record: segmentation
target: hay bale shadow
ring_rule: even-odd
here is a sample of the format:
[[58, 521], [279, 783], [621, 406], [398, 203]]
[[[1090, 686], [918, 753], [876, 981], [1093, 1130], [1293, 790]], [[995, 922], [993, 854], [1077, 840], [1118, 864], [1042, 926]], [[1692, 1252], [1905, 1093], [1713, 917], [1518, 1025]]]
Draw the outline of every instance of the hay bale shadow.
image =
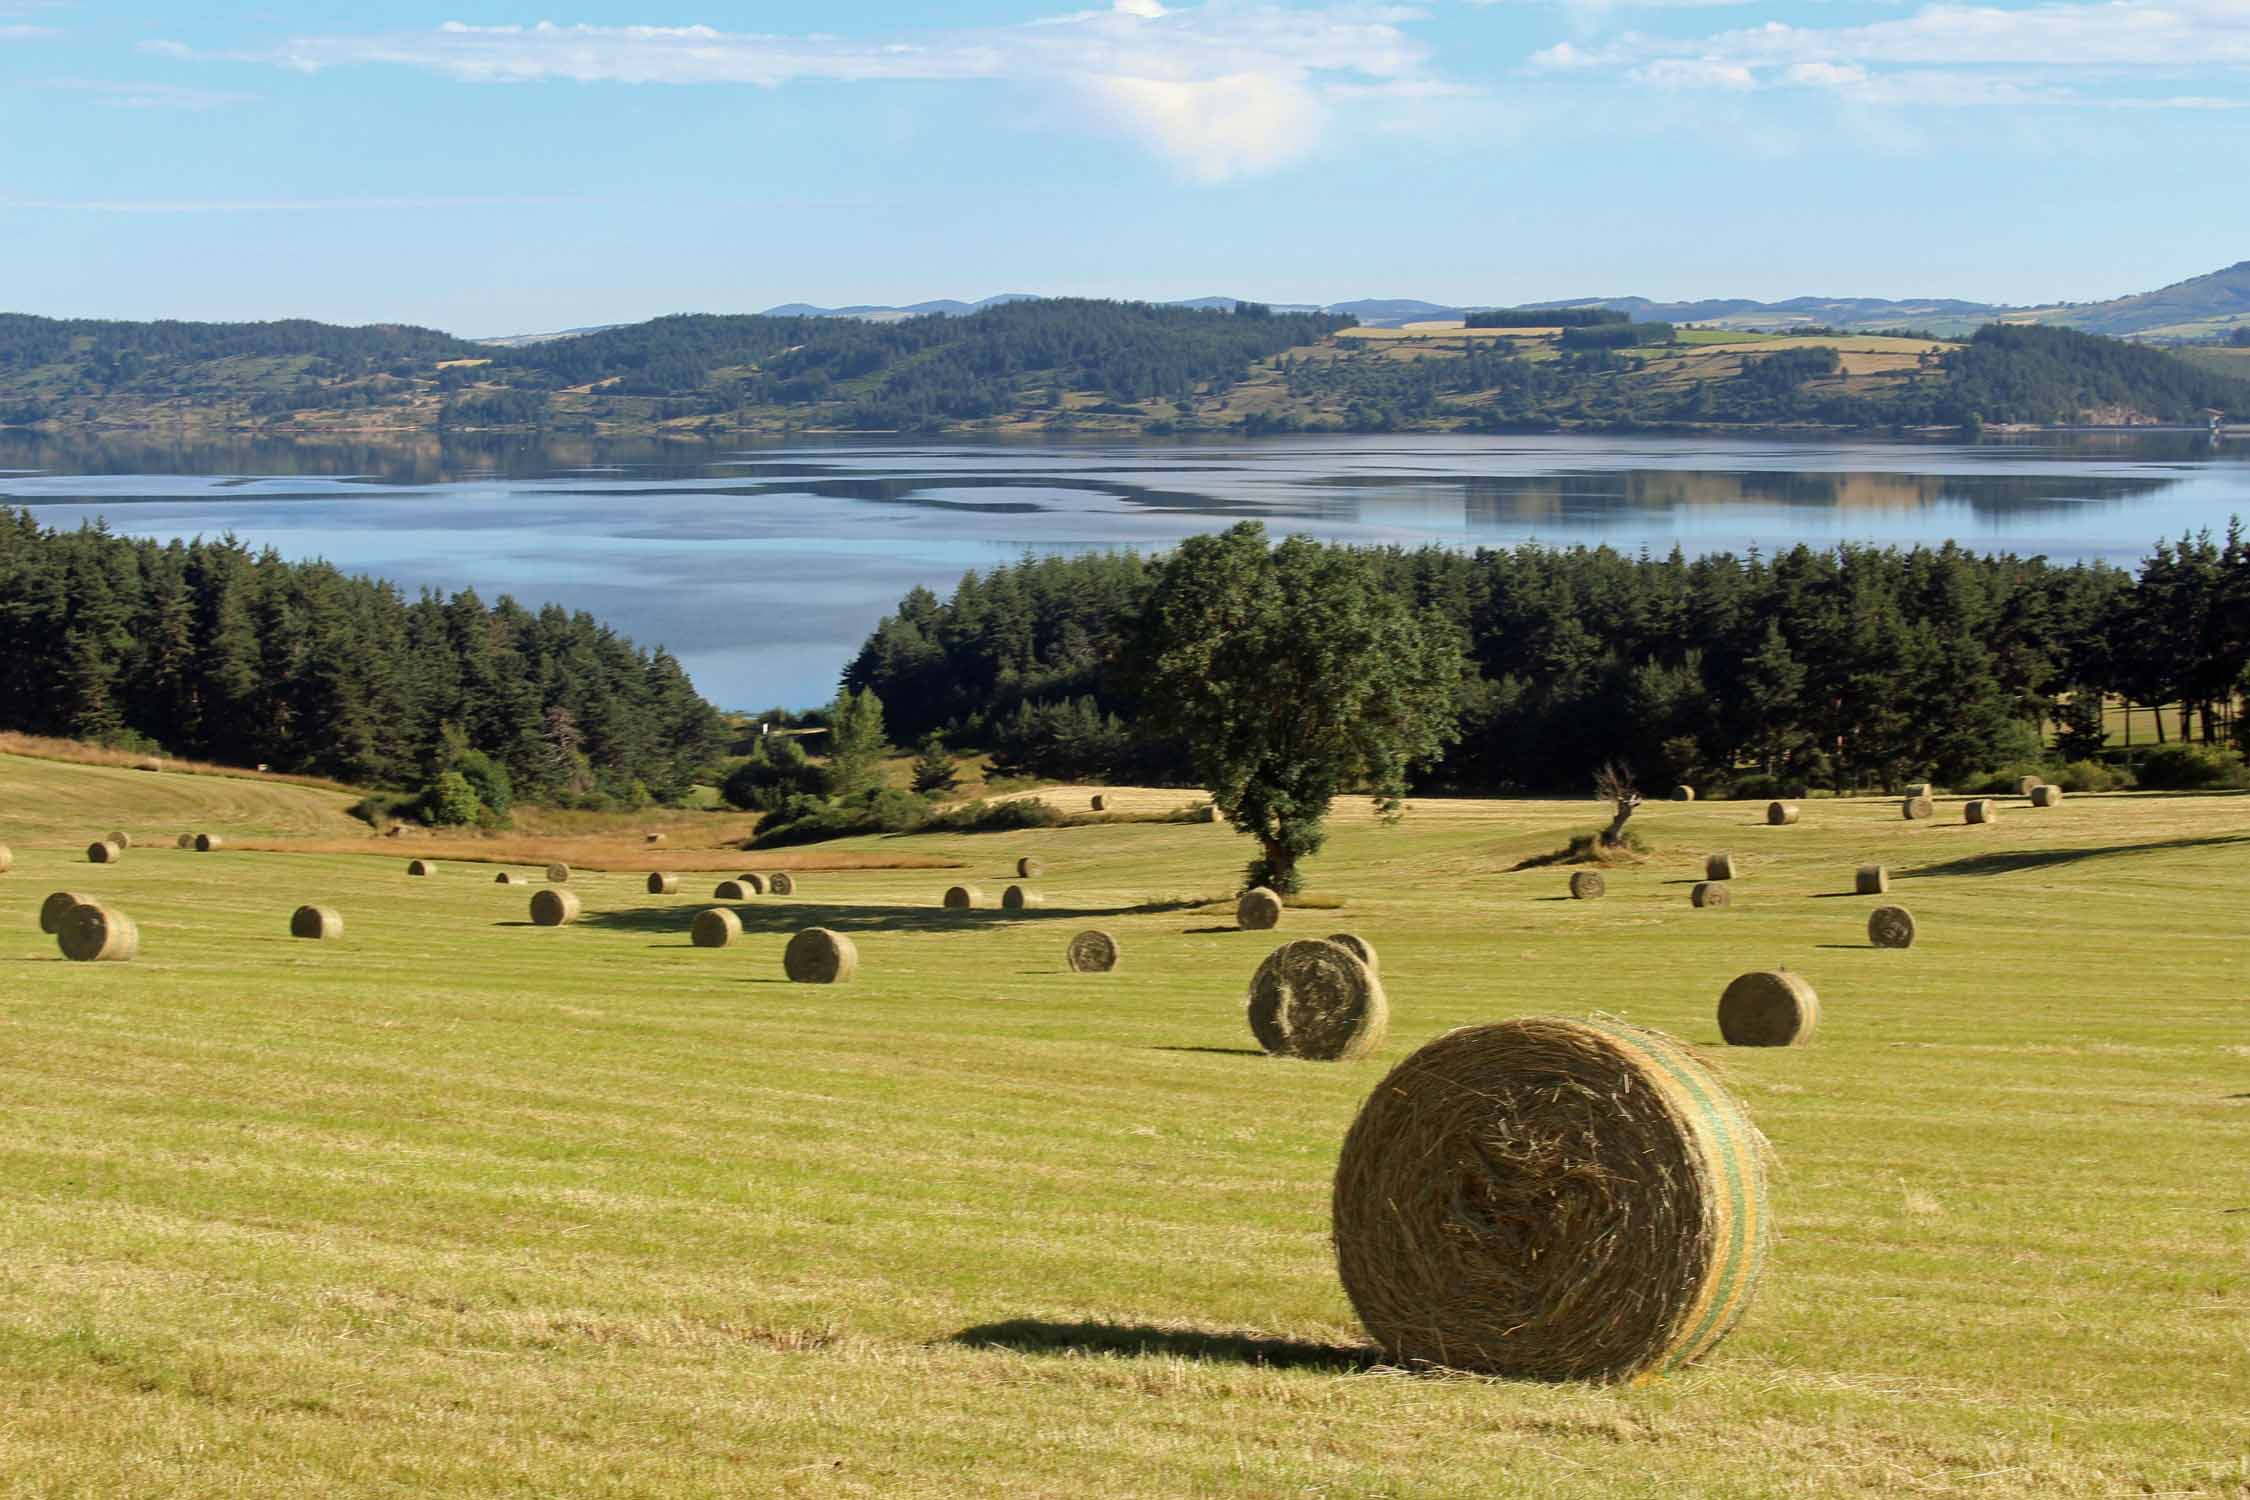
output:
[[1232, 1333], [1095, 1322], [1059, 1322], [1019, 1319], [975, 1326], [952, 1335], [951, 1342], [972, 1348], [1001, 1349], [1028, 1354], [1138, 1358], [1171, 1358], [1340, 1373], [1366, 1372], [1382, 1365], [1379, 1351], [1370, 1346], [1344, 1346]]
[[793, 934], [811, 926], [846, 933], [953, 931], [1052, 921], [1082, 922], [1128, 915], [1193, 908], [1201, 903], [1156, 902], [1127, 908], [1049, 905], [1012, 911], [999, 908], [946, 909], [936, 905], [864, 904], [827, 904], [796, 898], [753, 897], [743, 901], [722, 901], [714, 898], [660, 905], [645, 905], [584, 914], [576, 925], [630, 933], [675, 934], [688, 931], [697, 913], [721, 905], [737, 914], [745, 935]]
[[1230, 923], [1226, 924], [1187, 929], [1182, 929], [1183, 935], [1203, 935], [1236, 933], [1246, 930]]
[[1152, 1045], [1145, 1049], [1162, 1052], [1262, 1058], [1268, 1055], [1261, 1049], [1200, 1046], [1165, 1045]]
[[1816, 948], [1825, 949], [1851, 951], [1873, 951], [1879, 946], [1871, 943], [1854, 944], [1840, 943], [1823, 943], [1814, 945]]
[[2220, 848], [2250, 843], [2250, 834], [2228, 834], [2154, 840], [2141, 843], [2066, 849], [1999, 851], [1976, 854], [1898, 872], [1900, 878], [2001, 875], [2048, 868], [2084, 861], [2204, 848]]

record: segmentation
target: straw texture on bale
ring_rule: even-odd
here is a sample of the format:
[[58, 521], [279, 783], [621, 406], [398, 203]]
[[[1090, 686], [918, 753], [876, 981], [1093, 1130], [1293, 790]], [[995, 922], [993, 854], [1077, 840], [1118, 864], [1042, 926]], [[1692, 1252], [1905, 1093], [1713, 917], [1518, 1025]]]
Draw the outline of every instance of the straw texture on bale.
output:
[[1717, 1009], [1722, 1038], [1732, 1046], [1789, 1046], [1808, 1041], [1818, 1026], [1819, 1000], [1811, 985], [1801, 977], [1785, 971], [1757, 971], [1740, 976], [1723, 990]]
[[1868, 924], [1869, 943], [1878, 948], [1901, 949], [1911, 947], [1916, 937], [1916, 923], [1911, 913], [1906, 908], [1895, 906], [1883, 906], [1870, 913]]
[[677, 894], [680, 884], [678, 875], [662, 872], [653, 872], [647, 878], [646, 887], [649, 894], [656, 895], [666, 895]]
[[1965, 803], [1965, 821], [1969, 824], [1990, 824], [1997, 822], [1998, 812], [1997, 803], [1990, 799], [1976, 799]]
[[982, 891], [978, 887], [967, 885], [957, 885], [948, 889], [942, 899], [943, 908], [950, 910], [965, 910], [974, 908], [984, 899]]
[[433, 862], [421, 859], [410, 860], [406, 873], [411, 877], [427, 877], [434, 874], [436, 867]]
[[1695, 787], [1683, 784], [1675, 787], [1672, 796], [1675, 801], [1691, 802], [1698, 799]]
[[545, 875], [548, 882], [557, 884], [570, 882], [572, 875], [571, 867], [560, 862], [550, 864], [546, 869]]
[[1890, 885], [1887, 867], [1880, 864], [1867, 864], [1858, 867], [1855, 873], [1855, 893], [1859, 895], [1877, 895], [1887, 893]]
[[1697, 908], [1723, 908], [1731, 905], [1731, 891], [1727, 884], [1720, 882], [1699, 882], [1691, 889], [1691, 902]]
[[494, 884], [513, 886], [517, 884], [526, 883], [523, 879], [512, 872], [503, 871], [494, 877]]
[[1333, 1189], [1333, 1235], [1343, 1287], [1367, 1330], [1393, 1362], [1544, 1380], [1625, 1380], [1676, 1370], [1705, 1355], [1731, 1331], [1754, 1298], [1769, 1239], [1763, 1139], [1734, 1100], [1686, 1047], [1669, 1037], [1613, 1023], [1534, 1017], [1457, 1029], [1429, 1043], [1396, 1067], [1371, 1093], [1344, 1141]]
[[188, 833], [183, 833], [176, 836], [175, 847], [182, 850], [189, 850], [195, 847], [195, 835]]
[[1033, 907], [1044, 905], [1046, 898], [1038, 893], [1031, 891], [1020, 885], [1011, 885], [1003, 892], [1002, 909], [1018, 911]]
[[1707, 857], [1706, 864], [1706, 879], [1713, 881], [1725, 881], [1735, 878], [1737, 871], [1735, 860], [1731, 854], [1714, 854]]
[[555, 927], [574, 922], [580, 916], [582, 908], [580, 899], [574, 891], [550, 888], [535, 893], [530, 906], [531, 918], [535, 924], [544, 927]]
[[1112, 934], [1101, 930], [1086, 930], [1072, 937], [1066, 949], [1066, 962], [1072, 971], [1082, 973], [1104, 973], [1114, 971], [1120, 963], [1120, 947]]
[[224, 844], [223, 837], [216, 835], [205, 833], [196, 835], [194, 846], [198, 852], [211, 852], [222, 848]]
[[1572, 899], [1585, 900], [1600, 899], [1606, 895], [1606, 880], [1601, 874], [1589, 870], [1572, 873], [1569, 883], [1569, 891]]
[[1766, 821], [1769, 825], [1776, 826], [1794, 825], [1799, 821], [1800, 809], [1797, 804], [1777, 801], [1769, 804]]
[[784, 963], [786, 977], [793, 982], [826, 984], [847, 982], [856, 975], [858, 960], [856, 947], [848, 936], [823, 928], [808, 928], [796, 934], [785, 948]]
[[85, 894], [66, 891], [57, 891], [46, 897], [42, 904], [39, 920], [41, 933], [52, 935], [59, 933], [63, 919], [72, 908], [93, 901], [92, 897]]
[[140, 939], [136, 924], [124, 912], [97, 902], [81, 902], [62, 915], [56, 934], [60, 949], [65, 958], [75, 962], [129, 961], [137, 955]]
[[1107, 810], [1107, 796], [1096, 795], [1091, 798], [1091, 809], [1098, 812]]
[[769, 888], [767, 879], [764, 875], [754, 872], [747, 872], [738, 876], [736, 880], [753, 894], [766, 894]]
[[1373, 972], [1379, 972], [1379, 963], [1377, 955], [1371, 944], [1358, 935], [1350, 933], [1330, 934], [1326, 940], [1344, 948], [1355, 956]]
[[698, 913], [691, 926], [691, 941], [695, 947], [717, 948], [731, 945], [742, 933], [741, 922], [736, 913], [728, 908], [711, 908]]
[[794, 881], [792, 876], [785, 872], [776, 872], [768, 878], [768, 890], [772, 895], [787, 896], [794, 894]]
[[341, 914], [331, 908], [307, 905], [296, 909], [290, 920], [290, 933], [293, 938], [313, 940], [332, 940], [341, 938], [345, 929]]
[[1044, 870], [1042, 862], [1035, 858], [1026, 856], [1018, 859], [1016, 866], [1016, 872], [1019, 878], [1032, 879], [1040, 877]]
[[117, 845], [105, 840], [90, 844], [87, 849], [87, 859], [91, 864], [107, 864], [114, 863], [121, 859], [123, 850]]
[[1388, 1033], [1389, 1011], [1386, 994], [1372, 970], [1347, 948], [1328, 940], [1296, 940], [1277, 949], [1261, 964], [1251, 983], [1247, 1010], [1250, 1027], [1261, 1047], [1270, 1054], [1307, 1060], [1352, 1061], [1378, 1050]]
[[2030, 796], [2031, 804], [2038, 808], [2050, 808], [2059, 804], [2063, 799], [2064, 794], [2062, 788], [2044, 784], [2032, 790]]
[[725, 901], [745, 901], [751, 899], [752, 893], [748, 887], [738, 880], [726, 880], [718, 883], [713, 892], [713, 899]]
[[2029, 798], [2044, 783], [2041, 777], [2034, 775], [2025, 775], [2018, 778], [2017, 795]]
[[1927, 794], [1909, 794], [1901, 804], [1903, 818], [1908, 821], [1927, 819], [1934, 815], [1934, 804]]
[[1270, 930], [1279, 925], [1285, 906], [1283, 899], [1279, 894], [1265, 887], [1256, 887], [1247, 891], [1239, 898], [1236, 913], [1239, 929], [1254, 931]]
[[133, 845], [133, 841], [129, 833], [122, 831], [112, 831], [107, 836], [106, 841], [115, 845], [122, 849], [130, 849]]

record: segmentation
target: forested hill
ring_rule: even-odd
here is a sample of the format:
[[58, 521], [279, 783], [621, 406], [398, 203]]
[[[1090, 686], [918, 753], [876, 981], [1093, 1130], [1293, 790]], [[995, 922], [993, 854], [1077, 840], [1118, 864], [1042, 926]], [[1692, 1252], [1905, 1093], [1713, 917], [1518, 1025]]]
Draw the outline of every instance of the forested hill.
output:
[[1594, 324], [1521, 308], [1480, 315], [1477, 324], [1364, 329], [1345, 316], [1063, 299], [1010, 302], [967, 316], [876, 322], [809, 316], [677, 316], [512, 347], [468, 343], [428, 329], [311, 324], [129, 324], [0, 317], [0, 425], [266, 434], [504, 429], [592, 433], [973, 432], [1130, 434], [1761, 426], [1898, 430], [2008, 424], [2201, 423], [2207, 407], [2250, 418], [2250, 383], [2143, 346], [2052, 327], [1988, 326], [1966, 340], [1811, 331], [1782, 336], [1623, 320]]

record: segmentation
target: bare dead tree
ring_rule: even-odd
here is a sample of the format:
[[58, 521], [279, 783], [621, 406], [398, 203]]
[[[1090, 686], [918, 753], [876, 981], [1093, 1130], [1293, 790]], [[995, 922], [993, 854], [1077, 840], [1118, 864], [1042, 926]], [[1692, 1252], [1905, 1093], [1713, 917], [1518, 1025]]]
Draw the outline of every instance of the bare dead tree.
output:
[[1611, 804], [1613, 809], [1612, 821], [1599, 837], [1602, 848], [1616, 848], [1623, 844], [1625, 825], [1643, 800], [1635, 786], [1630, 772], [1618, 763], [1610, 761], [1599, 770], [1594, 779], [1596, 799]]

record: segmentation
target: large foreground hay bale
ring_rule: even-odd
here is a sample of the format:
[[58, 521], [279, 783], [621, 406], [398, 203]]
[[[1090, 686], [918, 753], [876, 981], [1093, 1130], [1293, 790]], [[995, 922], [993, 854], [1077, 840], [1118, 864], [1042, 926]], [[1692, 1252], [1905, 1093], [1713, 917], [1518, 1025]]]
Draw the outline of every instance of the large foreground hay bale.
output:
[[1900, 949], [1911, 947], [1916, 937], [1916, 921], [1907, 909], [1897, 906], [1883, 906], [1874, 910], [1868, 918], [1868, 934], [1870, 943], [1877, 948]]
[[1698, 882], [1691, 888], [1691, 904], [1699, 908], [1723, 908], [1731, 906], [1731, 888], [1726, 882]]
[[716, 948], [728, 946], [741, 936], [743, 929], [738, 915], [729, 908], [711, 908], [698, 913], [691, 926], [691, 940], [694, 946], [704, 948]]
[[1276, 892], [1261, 886], [1246, 890], [1238, 900], [1236, 914], [1238, 927], [1243, 930], [1254, 931], [1270, 930], [1278, 926], [1285, 908], [1284, 899]]
[[678, 893], [680, 883], [678, 875], [664, 872], [653, 872], [647, 877], [646, 888], [650, 895], [670, 895]]
[[1572, 873], [1569, 883], [1569, 893], [1573, 899], [1582, 900], [1602, 899], [1606, 894], [1606, 880], [1601, 874], [1589, 871], [1581, 871]]
[[581, 914], [582, 906], [579, 896], [573, 891], [551, 888], [538, 891], [531, 900], [530, 911], [532, 922], [543, 927], [556, 927], [576, 921]]
[[1964, 809], [1966, 823], [1974, 825], [1991, 824], [1997, 822], [1998, 812], [1997, 803], [1991, 799], [1975, 799], [1966, 803]]
[[1342, 1147], [1333, 1193], [1333, 1232], [1342, 1284], [1367, 1330], [1396, 1364], [1451, 1367], [1518, 1378], [1620, 1380], [1684, 1367], [1722, 1341], [1753, 1300], [1769, 1241], [1763, 1139], [1719, 1081], [1675, 1039], [1618, 1024], [1535, 1017], [1457, 1029], [1426, 1045], [1392, 1070], [1370, 1094]]
[[746, 901], [751, 899], [753, 894], [749, 888], [739, 880], [726, 880], [718, 883], [713, 890], [713, 899], [724, 901]]
[[309, 905], [296, 908], [290, 920], [290, 933], [293, 938], [313, 940], [333, 940], [342, 938], [344, 925], [341, 915], [335, 909]]
[[124, 912], [97, 902], [82, 902], [63, 913], [56, 933], [59, 947], [65, 958], [75, 962], [129, 961], [137, 955], [140, 939], [136, 924]]
[[1901, 807], [1903, 819], [1910, 821], [1928, 819], [1934, 815], [1934, 803], [1928, 794], [1924, 792], [1919, 794], [1909, 794], [1902, 802]]
[[224, 840], [222, 836], [205, 833], [196, 835], [194, 846], [198, 852], [212, 852], [224, 848]]
[[53, 935], [60, 931], [62, 920], [73, 907], [93, 901], [93, 897], [87, 894], [67, 891], [57, 891], [46, 897], [42, 904], [39, 920], [41, 933]]
[[1738, 873], [1735, 858], [1729, 853], [1708, 855], [1706, 862], [1706, 879], [1712, 881], [1725, 881], [1734, 879]]
[[755, 895], [766, 894], [769, 888], [768, 879], [758, 872], [747, 872], [736, 877], [738, 883]]
[[134, 844], [129, 832], [121, 831], [111, 831], [106, 837], [106, 841], [115, 845], [122, 849], [129, 850]]
[[1002, 905], [1004, 910], [1019, 911], [1045, 904], [1045, 898], [1041, 894], [1031, 891], [1020, 885], [1011, 885], [1003, 892]]
[[785, 974], [792, 982], [826, 984], [847, 982], [855, 976], [858, 965], [856, 947], [850, 938], [825, 928], [811, 928], [798, 932], [787, 945], [784, 955]]
[[2059, 805], [2065, 795], [2062, 789], [2054, 785], [2044, 784], [2033, 789], [2030, 795], [2031, 805], [2037, 808], [2049, 808]]
[[1358, 935], [1349, 933], [1329, 934], [1326, 940], [1342, 947], [1355, 956], [1373, 972], [1379, 973], [1379, 962], [1376, 952], [1368, 941]]
[[1723, 1039], [1733, 1046], [1790, 1046], [1809, 1040], [1818, 1026], [1819, 1000], [1809, 982], [1784, 970], [1751, 972], [1738, 977], [1723, 990], [1718, 1007], [1718, 1019]]
[[788, 896], [794, 894], [794, 883], [793, 876], [786, 872], [777, 872], [768, 877], [767, 886], [769, 893], [778, 896]]
[[1879, 864], [1866, 864], [1858, 867], [1855, 873], [1855, 895], [1876, 895], [1888, 893], [1890, 883], [1886, 866]]
[[1032, 879], [1040, 877], [1044, 871], [1043, 863], [1037, 858], [1026, 856], [1018, 859], [1016, 863], [1016, 872], [1019, 878]]
[[977, 907], [984, 899], [981, 889], [972, 885], [955, 885], [946, 891], [942, 899], [943, 908], [949, 910], [967, 910]]
[[2029, 798], [2040, 786], [2044, 785], [2043, 779], [2036, 775], [2024, 775], [2019, 777], [2017, 784], [2017, 795]]
[[88, 846], [86, 853], [88, 862], [95, 864], [109, 864], [118, 862], [122, 856], [122, 849], [117, 844], [105, 840], [94, 842]]
[[571, 867], [565, 863], [555, 862], [546, 867], [545, 876], [549, 883], [560, 884], [569, 882], [572, 877]]
[[409, 862], [406, 872], [410, 877], [421, 878], [434, 875], [436, 868], [435, 862], [422, 859], [416, 859]]
[[1387, 998], [1373, 971], [1348, 949], [1330, 940], [1293, 940], [1274, 951], [1258, 968], [1250, 987], [1247, 1011], [1251, 1031], [1269, 1054], [1311, 1060], [1353, 1061], [1378, 1049], [1387, 1034], [1389, 1016]]
[[1100, 930], [1086, 930], [1072, 937], [1066, 949], [1066, 962], [1072, 971], [1082, 973], [1105, 973], [1114, 971], [1120, 963], [1120, 947], [1112, 934]]
[[1767, 823], [1772, 826], [1785, 826], [1797, 824], [1800, 817], [1800, 807], [1794, 803], [1776, 801], [1769, 804], [1766, 816]]
[[1697, 800], [1697, 792], [1693, 786], [1683, 784], [1675, 787], [1672, 794], [1672, 799], [1677, 801], [1690, 802]]

